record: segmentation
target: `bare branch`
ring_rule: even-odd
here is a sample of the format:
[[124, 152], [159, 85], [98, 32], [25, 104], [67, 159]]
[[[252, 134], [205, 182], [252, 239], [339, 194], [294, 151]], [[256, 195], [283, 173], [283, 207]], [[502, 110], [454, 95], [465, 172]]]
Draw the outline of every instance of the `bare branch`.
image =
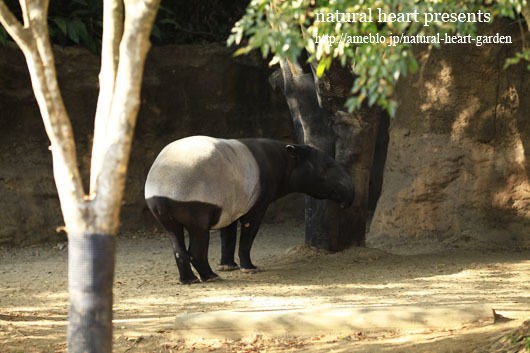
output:
[[119, 63], [105, 141], [105, 147], [102, 151], [104, 158], [97, 185], [94, 208], [96, 213], [106, 215], [105, 219], [98, 218], [96, 227], [114, 235], [119, 225], [119, 213], [125, 185], [125, 179], [134, 129], [140, 104], [140, 92], [145, 60], [150, 46], [149, 38], [159, 5], [160, 0], [132, 0], [125, 2], [125, 16], [124, 31], [119, 50]]
[[[29, 26], [38, 51], [38, 56], [42, 66], [43, 81], [45, 82], [48, 93], [47, 100], [53, 109], [54, 114], [50, 116], [51, 129], [53, 129], [53, 122], [57, 123], [57, 127], [66, 123], [70, 126], [68, 130], [71, 134], [71, 126], [66, 111], [57, 81], [55, 67], [54, 56], [49, 39], [47, 20], [48, 0], [34, 0], [28, 2], [27, 6]], [[50, 137], [50, 132], [47, 132], [51, 140], [55, 137], [60, 139], [57, 141], [63, 141], [62, 138], [66, 138], [66, 141], [73, 141], [73, 133], [68, 136], [63, 136], [67, 131], [63, 129], [55, 129]]]
[[29, 18], [28, 12], [29, 14], [28, 7], [28, 0], [19, 0], [19, 1], [21, 7], [23, 18], [24, 27], [30, 27]]
[[29, 31], [22, 26], [22, 25], [12, 13], [6, 5], [3, 0], [0, 0], [0, 22], [4, 27], [9, 34], [15, 41], [23, 50], [28, 50], [30, 43], [30, 35]]
[[97, 119], [95, 158], [100, 160], [96, 162], [91, 181], [93, 186], [90, 200], [85, 198], [77, 162], [73, 132], [58, 86], [52, 49], [49, 40], [47, 24], [47, 12], [49, 0], [22, 0], [26, 29], [22, 26], [0, 0], [0, 18], [19, 41], [27, 61], [34, 90], [48, 136], [50, 140], [54, 166], [54, 174], [68, 233], [83, 233], [116, 234], [119, 223], [119, 215], [133, 133], [140, 104], [140, 89], [145, 59], [150, 46], [149, 38], [160, 0], [132, 0], [125, 3], [125, 17], [119, 0], [112, 1], [106, 5], [107, 18], [111, 18], [104, 42], [105, 50], [100, 78], [102, 84]]
[[103, 159], [102, 149], [106, 138], [108, 121], [113, 98], [119, 58], [119, 46], [123, 33], [124, 9], [122, 1], [104, 1], [103, 8], [103, 20], [104, 24], [102, 41], [101, 68], [99, 76], [100, 89], [95, 120], [94, 135], [91, 162], [90, 194], [94, 193], [97, 187], [98, 176], [100, 175]]
[[522, 7], [521, 13], [525, 19], [527, 23], [527, 27], [530, 32], [530, 1], [528, 1], [525, 6]]
[[57, 81], [53, 54], [49, 40], [47, 24], [47, 16], [48, 0], [27, 0], [22, 2], [22, 6], [27, 27], [24, 31], [26, 37], [24, 45], [19, 44], [26, 58], [33, 88], [51, 146], [54, 168], [53, 168], [62, 210], [68, 232], [83, 232], [85, 227], [84, 217], [86, 217], [83, 187], [78, 167], [72, 128], [61, 96]]

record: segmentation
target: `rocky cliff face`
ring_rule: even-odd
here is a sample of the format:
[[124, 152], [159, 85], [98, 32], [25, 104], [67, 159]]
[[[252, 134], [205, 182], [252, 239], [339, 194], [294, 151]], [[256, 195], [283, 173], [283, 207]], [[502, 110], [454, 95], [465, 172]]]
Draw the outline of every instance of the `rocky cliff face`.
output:
[[[136, 130], [122, 215], [123, 231], [153, 228], [154, 222], [144, 205], [143, 188], [145, 177], [152, 162], [163, 146], [171, 141], [188, 135], [201, 134], [223, 137], [261, 136], [292, 141], [292, 129], [289, 114], [283, 99], [274, 94], [267, 81], [268, 73], [265, 64], [255, 57], [233, 59], [229, 50], [219, 45], [187, 45], [152, 48], [146, 67], [142, 96], [142, 105]], [[52, 177], [51, 156], [48, 150], [48, 143], [31, 87], [24, 58], [17, 48], [5, 47], [0, 50], [0, 244], [21, 244], [63, 238], [54, 230], [62, 224], [55, 185]], [[86, 183], [90, 161], [91, 135], [98, 90], [99, 59], [84, 50], [73, 48], [59, 49], [55, 50], [58, 75], [64, 99], [75, 130], [79, 161]]]
[[515, 43], [511, 45], [446, 45], [438, 49], [418, 49], [420, 68], [416, 74], [402, 80], [398, 86], [399, 109], [391, 124], [387, 160], [384, 172], [383, 190], [372, 222], [369, 243], [376, 246], [387, 243], [409, 243], [417, 239], [433, 238], [447, 243], [475, 239], [498, 242], [527, 240], [530, 221], [530, 187], [528, 178], [530, 166], [530, 73], [523, 64], [503, 71], [504, 60], [521, 47], [517, 25], [506, 22], [500, 22], [488, 28], [488, 34], [499, 32], [512, 36]]

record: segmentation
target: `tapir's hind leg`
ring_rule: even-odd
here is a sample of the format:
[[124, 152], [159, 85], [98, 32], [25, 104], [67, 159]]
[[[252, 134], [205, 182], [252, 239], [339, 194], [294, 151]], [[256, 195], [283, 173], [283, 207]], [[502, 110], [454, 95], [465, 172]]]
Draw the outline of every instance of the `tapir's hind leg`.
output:
[[183, 224], [177, 221], [172, 215], [172, 208], [165, 199], [155, 198], [151, 198], [146, 201], [150, 209], [155, 217], [168, 233], [170, 239], [172, 244], [173, 252], [179, 272], [180, 278], [180, 282], [184, 284], [192, 284], [190, 283], [200, 282], [191, 269], [190, 258], [186, 249], [184, 234]]
[[169, 237], [172, 243], [175, 258], [179, 272], [180, 276], [180, 282], [183, 284], [189, 284], [199, 282], [198, 278], [196, 277], [191, 268], [190, 262], [190, 258], [186, 249], [184, 237], [183, 225], [177, 222], [171, 230], [168, 229], [169, 233]]
[[208, 229], [196, 229], [188, 229], [190, 236], [190, 242], [188, 251], [192, 264], [199, 274], [203, 282], [214, 280], [220, 278], [211, 268], [208, 261], [208, 254], [210, 235]]
[[237, 221], [226, 227], [221, 229], [221, 260], [217, 270], [222, 271], [231, 271], [240, 268], [234, 260], [234, 256], [237, 238]]

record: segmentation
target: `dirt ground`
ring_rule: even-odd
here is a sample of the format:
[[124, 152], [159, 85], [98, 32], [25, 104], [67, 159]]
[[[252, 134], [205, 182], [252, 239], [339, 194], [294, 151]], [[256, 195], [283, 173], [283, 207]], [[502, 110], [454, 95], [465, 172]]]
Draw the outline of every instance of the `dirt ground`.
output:
[[[504, 338], [530, 316], [530, 249], [526, 244], [514, 249], [495, 250], [484, 248], [471, 250], [459, 248], [427, 254], [395, 254], [372, 248], [356, 248], [340, 253], [330, 254], [301, 247], [303, 230], [302, 224], [277, 223], [263, 225], [253, 249], [253, 261], [262, 270], [255, 274], [243, 274], [238, 271], [221, 273], [222, 281], [188, 286], [180, 285], [169, 242], [163, 235], [130, 235], [119, 238], [114, 293], [114, 352], [416, 352], [492, 352], [492, 342]], [[215, 338], [195, 339], [181, 338], [174, 318], [181, 314], [242, 309], [264, 311], [274, 308], [323, 307], [327, 305], [392, 306], [415, 304], [437, 307], [462, 303], [472, 305], [488, 305], [510, 319], [466, 324], [457, 328], [445, 329], [376, 331], [366, 330], [337, 334], [329, 333], [273, 337], [263, 333], [237, 339]], [[13, 249], [0, 249], [0, 352], [64, 352], [67, 320], [67, 253], [64, 242]], [[215, 265], [219, 259], [220, 238], [213, 232], [210, 250], [210, 262]]]

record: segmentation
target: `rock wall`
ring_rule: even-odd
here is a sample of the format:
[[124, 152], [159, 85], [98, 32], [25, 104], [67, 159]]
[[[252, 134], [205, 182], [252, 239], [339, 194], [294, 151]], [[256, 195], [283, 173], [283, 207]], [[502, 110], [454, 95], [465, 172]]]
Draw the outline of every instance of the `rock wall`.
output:
[[[146, 66], [142, 97], [142, 105], [135, 134], [122, 213], [122, 232], [152, 230], [155, 225], [143, 202], [143, 186], [147, 171], [160, 149], [170, 141], [189, 135], [202, 134], [224, 137], [262, 136], [285, 140], [293, 140], [291, 120], [283, 99], [274, 93], [267, 82], [269, 73], [264, 63], [258, 57], [233, 58], [229, 50], [219, 45], [204, 45], [156, 47], [151, 50]], [[55, 185], [52, 177], [51, 156], [48, 150], [49, 145], [32, 91], [23, 55], [15, 47], [2, 47], [0, 54], [0, 244], [24, 244], [56, 239], [65, 239], [55, 231], [62, 223]], [[72, 48], [63, 49], [57, 48], [56, 55], [59, 82], [75, 131], [80, 166], [87, 186], [94, 113], [97, 99], [99, 59], [82, 49]]]
[[399, 109], [390, 126], [390, 140], [384, 174], [383, 190], [376, 209], [368, 238], [369, 244], [375, 246], [409, 243], [430, 238], [448, 245], [456, 241], [469, 241], [475, 239], [486, 242], [526, 241], [530, 239], [528, 233], [530, 222], [530, 187], [528, 179], [530, 166], [530, 73], [523, 64], [503, 70], [504, 60], [521, 47], [519, 30], [516, 23], [501, 21], [485, 30], [485, 34], [510, 34], [514, 41], [513, 45], [492, 44], [479, 47], [472, 45], [445, 45], [438, 49], [422, 48], [418, 50], [420, 69], [416, 74], [400, 81], [398, 88]]

